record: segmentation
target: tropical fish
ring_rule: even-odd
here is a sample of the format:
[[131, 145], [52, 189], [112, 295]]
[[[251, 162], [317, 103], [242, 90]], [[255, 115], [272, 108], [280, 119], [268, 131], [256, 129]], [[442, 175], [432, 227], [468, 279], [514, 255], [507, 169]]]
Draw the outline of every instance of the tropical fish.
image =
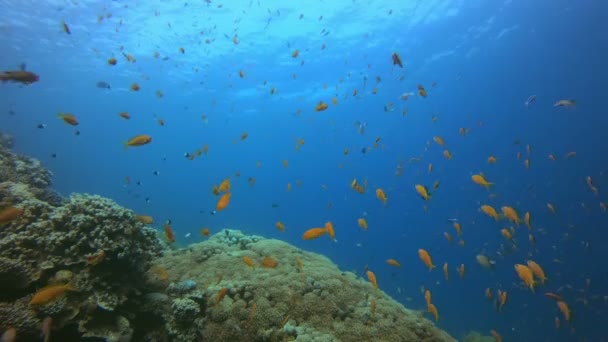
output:
[[471, 178], [473, 182], [479, 185], [483, 186], [487, 189], [488, 189], [495, 183], [488, 182], [484, 176], [480, 174], [473, 174]]
[[429, 253], [424, 249], [419, 249], [418, 252], [418, 254], [420, 258], [423, 262], [429, 269], [430, 272], [434, 267], [435, 269], [435, 265], [433, 265], [431, 257]]
[[43, 288], [37, 291], [32, 298], [30, 302], [31, 305], [44, 304], [55, 300], [65, 293], [67, 291], [75, 291], [75, 289], [72, 285], [68, 283], [69, 284], [55, 285], [51, 285]]
[[8, 71], [0, 72], [0, 81], [5, 82], [16, 82], [28, 85], [38, 81], [39, 80], [39, 76], [33, 73], [28, 71], [19, 70], [17, 71]]
[[152, 140], [152, 138], [148, 135], [137, 135], [132, 138], [126, 142], [123, 143], [125, 149], [129, 147], [143, 146], [144, 145], [149, 144]]

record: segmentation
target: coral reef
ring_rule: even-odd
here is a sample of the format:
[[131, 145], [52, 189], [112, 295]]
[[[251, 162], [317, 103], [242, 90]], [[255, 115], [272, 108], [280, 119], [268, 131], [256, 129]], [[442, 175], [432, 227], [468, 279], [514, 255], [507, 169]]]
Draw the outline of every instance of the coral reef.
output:
[[52, 322], [52, 341], [224, 341], [455, 341], [418, 312], [408, 310], [381, 291], [351, 272], [342, 272], [328, 259], [320, 255], [303, 251], [281, 241], [246, 235], [234, 230], [223, 230], [204, 242], [179, 249], [171, 249], [159, 239], [159, 231], [142, 225], [133, 213], [108, 199], [93, 195], [75, 194], [64, 200], [48, 189], [51, 174], [35, 160], [9, 152], [0, 140], [0, 215], [4, 215], [0, 224], [0, 332], [16, 328], [18, 341], [40, 340], [42, 322]]
[[[0, 332], [11, 327], [17, 329], [19, 339], [39, 338], [41, 321], [46, 317], [53, 317], [53, 330], [78, 329], [81, 336], [92, 336], [120, 340], [130, 340], [129, 320], [122, 316], [130, 312], [126, 302], [129, 296], [139, 295], [146, 284], [146, 274], [152, 260], [160, 255], [165, 247], [154, 229], [147, 228], [137, 221], [133, 212], [119, 206], [109, 199], [88, 195], [74, 195], [66, 200], [48, 202], [44, 200], [51, 174], [42, 168], [38, 162], [23, 156], [16, 155], [0, 146], [0, 209], [15, 207], [22, 209], [23, 213], [0, 226]], [[70, 290], [44, 304], [29, 304], [33, 294], [45, 286], [58, 285], [70, 284]]]
[[[168, 253], [154, 263], [168, 271], [170, 284], [166, 293], [171, 299], [170, 310], [158, 310], [158, 306], [167, 306], [168, 298], [158, 302], [157, 308], [148, 305], [143, 311], [154, 312], [165, 325], [157, 327], [156, 335], [168, 337], [172, 341], [362, 341], [382, 340], [387, 341], [454, 341], [450, 336], [437, 328], [418, 312], [406, 309], [383, 292], [350, 272], [342, 272], [328, 259], [320, 255], [303, 251], [281, 241], [254, 236], [247, 236], [238, 231], [225, 230], [214, 235], [207, 241]], [[243, 261], [248, 256], [253, 262], [252, 267]]]

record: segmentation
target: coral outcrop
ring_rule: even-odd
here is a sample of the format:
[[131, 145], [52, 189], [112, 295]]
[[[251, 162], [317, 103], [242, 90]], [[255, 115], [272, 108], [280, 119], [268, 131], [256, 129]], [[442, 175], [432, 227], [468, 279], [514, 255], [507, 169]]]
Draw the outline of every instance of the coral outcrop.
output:
[[[282, 241], [253, 236], [247, 236], [238, 231], [224, 230], [204, 242], [168, 254], [156, 261], [156, 265], [168, 271], [170, 283], [167, 293], [171, 299], [170, 310], [154, 310], [151, 306], [146, 309], [161, 315], [157, 319], [166, 323], [158, 327], [157, 334], [169, 337], [173, 341], [286, 341], [455, 341], [418, 312], [406, 309], [383, 292], [351, 272], [342, 272], [328, 259], [320, 255], [303, 251]], [[247, 257], [254, 263], [250, 266], [243, 259]], [[167, 306], [168, 298], [157, 305]], [[270, 257], [274, 263], [265, 262]]]
[[[40, 166], [39, 162], [23, 156], [16, 155], [0, 146], [0, 209], [15, 207], [23, 210], [22, 214], [0, 226], [0, 332], [12, 327], [17, 329], [20, 339], [39, 338], [41, 321], [46, 317], [53, 317], [53, 330], [79, 330], [80, 336], [91, 336], [114, 339], [118, 336], [129, 336], [129, 320], [122, 316], [129, 312], [126, 302], [129, 296], [139, 295], [145, 284], [147, 271], [152, 260], [160, 255], [165, 246], [158, 238], [155, 230], [144, 226], [137, 221], [133, 212], [119, 206], [111, 200], [97, 196], [85, 195], [73, 195], [68, 199], [45, 201], [51, 174]], [[30, 304], [33, 294], [43, 287], [53, 285], [69, 284], [75, 289], [44, 304]]]

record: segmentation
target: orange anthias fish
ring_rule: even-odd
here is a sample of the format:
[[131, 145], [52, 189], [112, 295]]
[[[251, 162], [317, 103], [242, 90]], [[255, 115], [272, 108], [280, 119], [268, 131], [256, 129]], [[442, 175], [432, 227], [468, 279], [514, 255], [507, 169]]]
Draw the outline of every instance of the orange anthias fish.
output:
[[216, 210], [219, 211], [224, 210], [228, 205], [230, 201], [231, 197], [231, 193], [230, 192], [226, 192], [228, 193], [225, 193], [221, 196], [216, 205]]
[[129, 147], [143, 146], [144, 145], [149, 144], [152, 140], [152, 138], [148, 135], [138, 135], [123, 143], [125, 149]]
[[318, 112], [326, 110], [328, 107], [328, 105], [322, 101], [318, 101], [320, 102], [316, 105], [315, 110], [316, 111]]
[[430, 290], [426, 289], [424, 293], [425, 301], [427, 305], [430, 305], [432, 301], [432, 296]]
[[435, 305], [431, 303], [427, 305], [427, 308], [430, 314], [431, 313], [433, 315], [436, 321], [439, 321], [439, 314], [437, 309]]
[[434, 136], [433, 139], [435, 142], [441, 146], [445, 146], [445, 142], [443, 138], [439, 136]]
[[285, 226], [282, 222], [278, 221], [277, 221], [275, 225], [276, 227], [279, 231], [283, 231], [285, 230]]
[[21, 216], [24, 212], [24, 210], [20, 208], [13, 207], [9, 207], [0, 211], [0, 225], [5, 224]]
[[487, 215], [497, 221], [499, 220], [499, 216], [495, 208], [489, 205], [482, 205], [480, 209]]
[[447, 282], [448, 279], [449, 281], [449, 271], [448, 264], [446, 261], [443, 266], [444, 276]]
[[547, 281], [547, 277], [545, 275], [543, 268], [537, 263], [531, 260], [527, 260], [527, 264], [529, 268], [532, 272], [535, 277], [539, 279], [542, 284], [543, 284]]
[[377, 280], [375, 274], [371, 271], [369, 269], [366, 273], [368, 279], [374, 288], [374, 289], [378, 289]]
[[153, 224], [154, 222], [154, 221], [153, 217], [146, 215], [137, 215], [136, 217], [137, 221], [138, 221], [144, 224]]
[[483, 175], [479, 174], [476, 174], [471, 177], [471, 178], [473, 182], [479, 185], [483, 186], [487, 189], [488, 189], [494, 184], [492, 183], [487, 181]]
[[431, 257], [429, 253], [424, 249], [419, 249], [418, 252], [418, 254], [420, 258], [423, 262], [429, 269], [430, 272], [434, 267], [435, 269], [435, 265], [433, 265]]
[[509, 206], [504, 206], [500, 208], [502, 212], [505, 217], [514, 223], [519, 226], [521, 224], [521, 220], [516, 210], [513, 208]]
[[230, 191], [231, 185], [230, 179], [229, 178], [225, 178], [220, 184], [217, 189], [218, 189], [219, 192], [226, 192]]
[[423, 86], [419, 84], [417, 86], [419, 95], [424, 98], [428, 97], [427, 96], [427, 92]]
[[417, 192], [421, 197], [423, 199], [426, 201], [430, 200], [431, 196], [431, 195], [428, 191], [428, 189], [424, 186], [419, 184], [415, 184], [415, 189]]
[[358, 222], [358, 226], [363, 229], [366, 230], [368, 229], [368, 224], [365, 218], [359, 218], [357, 222]]
[[325, 234], [327, 234], [327, 230], [324, 228], [312, 228], [304, 232], [303, 237], [304, 240], [308, 240], [315, 239]]
[[387, 197], [383, 189], [379, 188], [377, 189], [376, 190], [376, 197], [381, 201], [382, 201], [385, 206], [386, 206], [387, 202]]
[[11, 81], [12, 82], [17, 82], [28, 85], [38, 81], [39, 80], [39, 76], [31, 72], [27, 71], [23, 71], [19, 70], [20, 71], [10, 71], [0, 72], [0, 81], [5, 82]]
[[570, 322], [571, 317], [571, 313], [568, 306], [566, 302], [562, 301], [558, 301], [557, 304], [559, 309], [562, 313], [566, 321]]
[[325, 229], [327, 232], [327, 233], [333, 241], [336, 241], [335, 236], [335, 232], [334, 227], [332, 222], [329, 221], [325, 223]]
[[166, 238], [169, 243], [171, 243], [175, 242], [175, 238], [174, 233], [171, 226], [168, 224], [164, 224], [163, 226]]
[[534, 280], [532, 271], [528, 266], [520, 264], [516, 264], [514, 267], [520, 279], [530, 288], [533, 293], [534, 291], [534, 287], [536, 283]]
[[524, 215], [524, 221], [526, 225], [528, 228], [528, 230], [532, 230], [531, 221], [531, 215], [529, 211], [527, 211]]
[[67, 291], [75, 291], [72, 285], [68, 283], [69, 284], [58, 285], [54, 285], [48, 286], [37, 291], [32, 298], [30, 302], [31, 305], [44, 304], [49, 302], [55, 300], [62, 295]]
[[79, 124], [78, 120], [77, 119], [73, 114], [67, 113], [60, 113], [59, 112], [58, 117], [66, 123], [70, 125], [75, 126]]
[[386, 260], [387, 264], [392, 265], [390, 266], [401, 267], [401, 265], [397, 260], [393, 259], [390, 259]]

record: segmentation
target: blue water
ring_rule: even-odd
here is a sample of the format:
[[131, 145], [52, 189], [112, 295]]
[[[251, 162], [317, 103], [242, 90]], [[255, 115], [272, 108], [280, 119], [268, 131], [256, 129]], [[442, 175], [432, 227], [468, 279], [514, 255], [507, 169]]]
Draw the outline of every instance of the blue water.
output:
[[[16, 150], [40, 159], [54, 174], [54, 187], [63, 194], [85, 192], [107, 196], [140, 214], [154, 215], [158, 227], [170, 218], [180, 246], [203, 240], [198, 229], [209, 226], [212, 233], [227, 227], [284, 240], [303, 248], [327, 255], [343, 269], [363, 274], [366, 265], [375, 272], [380, 287], [409, 308], [425, 310], [422, 287], [430, 289], [441, 317], [437, 325], [459, 338], [472, 329], [487, 334], [494, 328], [507, 341], [607, 341], [608, 277], [607, 215], [598, 204], [608, 202], [606, 92], [608, 88], [608, 2], [593, 0], [473, 1], [312, 1], [303, 8], [291, 7], [280, 1], [142, 1], [127, 6], [119, 2], [73, 1], [3, 1], [0, 16], [0, 70], [15, 70], [22, 61], [41, 80], [29, 86], [1, 84], [0, 128], [16, 137]], [[498, 209], [505, 204], [531, 213], [537, 246], [530, 246], [525, 226], [515, 229], [516, 252], [502, 257], [495, 252], [508, 243], [498, 231], [510, 223], [493, 221], [477, 210], [485, 202]], [[550, 281], [533, 293], [522, 285], [512, 266], [532, 258], [543, 266]], [[232, 182], [232, 199], [227, 209], [212, 216], [217, 199], [210, 190], [228, 176]], [[335, 223], [337, 243], [325, 237], [303, 242], [302, 233], [327, 221]], [[500, 314], [483, 294], [487, 287], [508, 291], [509, 300]], [[574, 315], [570, 325], [566, 323], [554, 302], [542, 295], [548, 291], [561, 293]], [[448, 218], [458, 218], [463, 227], [465, 246], [444, 240], [444, 230], [456, 237]], [[123, 150], [123, 142], [138, 134], [150, 134], [152, 144]], [[415, 183], [431, 187], [437, 179], [442, 183], [426, 203], [414, 191]], [[427, 248], [438, 268], [429, 273], [417, 256], [418, 248]], [[495, 184], [489, 191], [471, 182], [470, 176], [481, 171]], [[494, 271], [484, 270], [474, 259], [481, 252], [498, 261]], [[55, 117], [59, 111], [74, 113], [81, 123], [73, 128]], [[398, 98], [404, 92], [415, 92], [418, 84], [425, 86], [429, 97], [412, 96], [405, 102]], [[442, 136], [454, 159], [446, 160], [432, 136]], [[353, 178], [369, 181], [363, 196], [349, 187]], [[210, 152], [191, 161], [183, 157], [207, 144]], [[552, 108], [560, 99], [576, 99], [577, 108]], [[389, 199], [386, 208], [375, 196], [375, 188], [384, 188]], [[404, 69], [391, 65], [391, 52], [400, 53]], [[600, 196], [593, 194], [586, 185], [586, 176], [591, 176]], [[359, 229], [356, 219], [366, 215], [369, 231]], [[313, 110], [320, 100], [329, 104], [329, 109], [318, 113]], [[464, 279], [459, 278], [455, 268], [463, 262], [467, 268]], [[393, 268], [384, 262], [389, 258], [400, 260], [402, 268]], [[445, 282], [441, 265], [450, 264], [450, 280]], [[522, 104], [533, 93], [538, 99], [527, 108]], [[96, 88], [98, 80], [110, 83], [111, 90]], [[364, 134], [357, 132], [356, 120], [367, 124]], [[278, 220], [286, 223], [285, 233], [273, 227]], [[396, 110], [387, 113], [382, 108], [392, 100]], [[141, 85], [139, 93], [128, 90], [133, 81]], [[132, 115], [128, 122], [117, 115], [125, 110]], [[557, 207], [556, 215], [546, 210], [548, 201]], [[135, 56], [136, 63], [128, 63], [122, 52]], [[499, 162], [489, 166], [485, 159], [495, 155]], [[62, 19], [70, 26], [71, 34], [62, 31]], [[115, 67], [106, 64], [113, 55], [119, 61]], [[460, 127], [471, 129], [465, 137], [459, 134]], [[394, 175], [399, 164], [404, 167], [402, 176]], [[295, 147], [301, 137], [306, 143], [297, 151]], [[561, 318], [561, 327], [556, 330], [554, 318]], [[529, 170], [524, 167], [526, 157], [532, 162]], [[290, 57], [295, 48], [300, 51], [298, 58]], [[379, 136], [379, 148], [361, 149], [372, 147]], [[574, 150], [575, 158], [563, 157]]]

